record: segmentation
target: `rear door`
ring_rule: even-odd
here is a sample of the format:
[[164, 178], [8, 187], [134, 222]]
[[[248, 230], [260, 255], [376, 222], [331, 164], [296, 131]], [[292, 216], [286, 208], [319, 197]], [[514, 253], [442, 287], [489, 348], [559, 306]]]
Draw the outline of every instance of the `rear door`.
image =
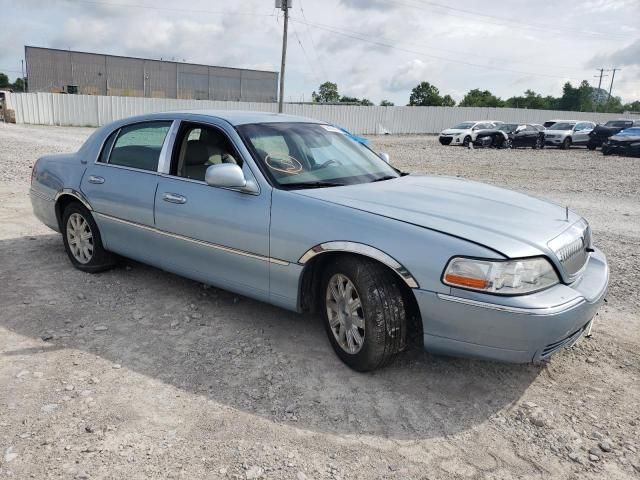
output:
[[590, 122], [580, 122], [576, 124], [575, 130], [572, 136], [574, 144], [583, 144], [588, 142], [589, 138], [589, 133], [594, 129], [594, 124]]
[[89, 163], [81, 183], [81, 189], [91, 205], [106, 248], [114, 252], [142, 260], [148, 260], [143, 242], [148, 238], [150, 228], [154, 227], [154, 216], [153, 207], [158, 180], [157, 170], [163, 147], [172, 124], [172, 120], [137, 123], [121, 127], [110, 135], [105, 142], [100, 155], [94, 163]]
[[158, 241], [162, 243], [161, 249], [166, 252], [162, 267], [204, 282], [256, 298], [269, 300], [269, 236], [271, 191], [264, 188], [259, 193], [248, 193], [236, 190], [209, 186], [205, 181], [205, 172], [209, 166], [219, 163], [234, 163], [240, 166], [248, 179], [256, 179], [249, 166], [243, 159], [235, 142], [240, 142], [239, 138], [232, 140], [224, 125], [213, 123], [182, 122], [177, 136], [169, 172], [160, 176], [155, 197], [155, 215], [156, 227], [162, 234]]

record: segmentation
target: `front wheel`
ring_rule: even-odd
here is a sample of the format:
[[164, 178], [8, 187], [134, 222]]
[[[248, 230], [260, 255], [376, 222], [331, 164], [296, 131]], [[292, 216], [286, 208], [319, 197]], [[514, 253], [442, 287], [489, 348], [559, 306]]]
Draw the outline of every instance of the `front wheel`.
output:
[[572, 141], [571, 137], [566, 137], [562, 143], [560, 148], [565, 150], [570, 148], [571, 147]]
[[589, 142], [587, 145], [587, 148], [592, 151], [596, 150], [597, 147], [596, 146], [594, 143]]
[[467, 135], [463, 140], [463, 146], [469, 148], [470, 145], [472, 141], [471, 137]]
[[104, 249], [98, 228], [90, 212], [83, 206], [78, 203], [72, 203], [63, 211], [63, 240], [66, 252], [71, 262], [77, 269], [88, 272], [93, 273], [108, 269], [114, 265], [114, 255]]
[[406, 345], [406, 309], [398, 278], [383, 266], [368, 259], [344, 256], [340, 258], [325, 269], [322, 279], [322, 308], [328, 338], [337, 355], [350, 367], [358, 371], [370, 371], [388, 364]]

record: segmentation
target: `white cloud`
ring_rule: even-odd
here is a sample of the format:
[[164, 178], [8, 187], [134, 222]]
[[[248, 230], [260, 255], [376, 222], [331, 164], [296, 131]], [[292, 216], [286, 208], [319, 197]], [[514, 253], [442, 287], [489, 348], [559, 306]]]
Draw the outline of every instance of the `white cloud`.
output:
[[[562, 84], [568, 79], [577, 84], [583, 79], [593, 80], [593, 61], [624, 64], [623, 70], [616, 74], [615, 92], [627, 100], [638, 97], [638, 70], [631, 66], [638, 57], [640, 4], [637, 0], [587, 0], [589, 8], [551, 2], [511, 2], [507, 7], [486, 1], [481, 7], [474, 0], [459, 0], [453, 4], [440, 0], [434, 2], [371, 0], [294, 0], [291, 16], [287, 69], [287, 99], [307, 99], [323, 80], [337, 82], [341, 93], [352, 96], [365, 96], [375, 101], [385, 98], [406, 105], [411, 88], [423, 80], [437, 86], [441, 92], [459, 98], [471, 88], [487, 89], [504, 98], [521, 93], [528, 87], [544, 95], [560, 95]], [[8, 70], [13, 79], [19, 70], [25, 44], [127, 55], [183, 59], [191, 62], [252, 68], [279, 69], [282, 28], [282, 17], [269, 0], [246, 0], [235, 2], [200, 0], [178, 3], [172, 0], [137, 0], [129, 2], [106, 0], [96, 3], [67, 0], [24, 0], [3, 6], [4, 47], [0, 52], [0, 70]]]

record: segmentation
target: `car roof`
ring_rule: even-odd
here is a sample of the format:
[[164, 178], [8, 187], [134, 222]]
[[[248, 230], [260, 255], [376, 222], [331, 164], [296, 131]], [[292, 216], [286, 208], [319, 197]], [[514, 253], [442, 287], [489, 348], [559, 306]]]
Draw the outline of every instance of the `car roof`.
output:
[[299, 116], [269, 112], [252, 111], [230, 110], [179, 110], [175, 111], [160, 112], [148, 114], [122, 119], [121, 122], [125, 124], [135, 122], [155, 120], [171, 118], [186, 120], [196, 120], [201, 117], [220, 119], [225, 121], [234, 126], [256, 123], [326, 123], [318, 120]]

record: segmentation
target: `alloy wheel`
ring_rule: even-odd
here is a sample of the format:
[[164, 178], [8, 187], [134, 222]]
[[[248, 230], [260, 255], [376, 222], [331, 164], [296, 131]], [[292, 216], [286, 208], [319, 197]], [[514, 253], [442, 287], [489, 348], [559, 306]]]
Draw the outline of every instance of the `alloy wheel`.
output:
[[68, 217], [66, 232], [68, 244], [73, 257], [81, 264], [85, 264], [90, 262], [93, 256], [94, 248], [94, 243], [93, 234], [90, 226], [86, 219], [79, 213], [74, 213]]
[[349, 278], [340, 273], [336, 273], [328, 281], [325, 299], [326, 309], [330, 328], [337, 342], [344, 351], [350, 354], [356, 354], [363, 348], [365, 337], [365, 323], [361, 300], [355, 286]]

